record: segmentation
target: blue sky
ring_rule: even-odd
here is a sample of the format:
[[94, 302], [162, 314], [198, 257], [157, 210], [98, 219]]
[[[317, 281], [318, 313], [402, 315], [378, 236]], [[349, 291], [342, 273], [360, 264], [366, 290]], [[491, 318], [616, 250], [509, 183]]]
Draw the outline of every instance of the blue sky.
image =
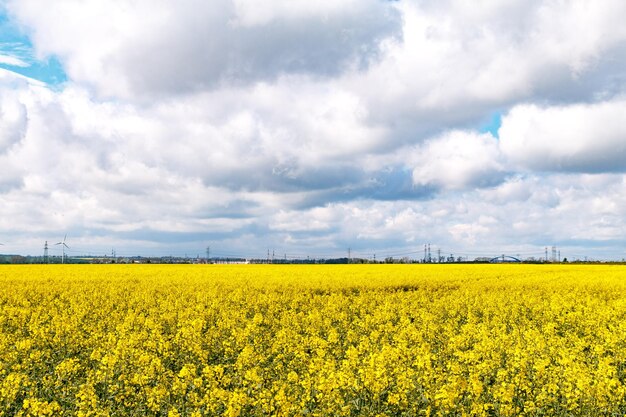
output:
[[502, 122], [502, 112], [494, 112], [491, 116], [487, 123], [483, 124], [478, 130], [482, 133], [490, 133], [493, 137], [498, 138], [498, 130], [501, 126]]
[[354, 256], [422, 256], [424, 243], [447, 255], [474, 257], [508, 254], [540, 258], [546, 247], [557, 245], [564, 257], [610, 259], [626, 258], [626, 127], [626, 35], [622, 22], [626, 7], [622, 1], [550, 3], [495, 0], [476, 7], [459, 0], [433, 1], [268, 1], [262, 7], [250, 0], [163, 2], [121, 0], [117, 2], [5, 0], [0, 3], [0, 177], [0, 240], [11, 253], [40, 254], [45, 241], [56, 242], [67, 233], [72, 254], [103, 253], [195, 256], [211, 245], [213, 255], [266, 256], [267, 250], [290, 256], [344, 256], [350, 247]]
[[0, 61], [0, 68], [2, 68], [46, 83], [51, 86], [58, 86], [68, 79], [61, 64], [57, 58], [53, 55], [49, 56], [42, 60], [35, 57], [32, 43], [29, 38], [6, 14], [0, 11], [0, 55], [14, 57], [22, 61], [24, 65], [9, 65]]

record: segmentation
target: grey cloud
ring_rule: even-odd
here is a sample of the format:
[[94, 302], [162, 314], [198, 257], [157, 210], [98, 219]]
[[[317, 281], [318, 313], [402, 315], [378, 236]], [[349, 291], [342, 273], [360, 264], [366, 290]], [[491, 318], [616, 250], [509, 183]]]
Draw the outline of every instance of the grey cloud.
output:
[[[14, 173], [3, 173], [0, 176], [0, 194], [9, 192], [13, 190], [20, 189], [23, 185], [23, 179], [19, 176], [14, 175]], [[6, 170], [6, 166], [2, 169]]]
[[389, 166], [373, 171], [359, 167], [356, 160], [353, 165], [343, 164], [343, 166], [324, 165], [317, 167], [299, 167], [298, 177], [288, 177], [276, 175], [275, 171], [265, 167], [265, 173], [253, 170], [232, 173], [228, 181], [213, 177], [205, 184], [225, 186], [235, 190], [241, 190], [253, 192], [265, 191], [276, 193], [296, 193], [300, 195], [296, 200], [295, 205], [300, 208], [320, 206], [330, 203], [360, 199], [383, 200], [417, 200], [432, 197], [440, 188], [432, 185], [415, 185], [412, 180], [412, 171], [402, 166]]
[[[54, 5], [38, 0], [29, 0], [9, 3], [9, 9], [32, 29], [39, 48], [46, 53], [60, 55], [72, 79], [93, 85], [104, 96], [120, 94], [130, 98], [169, 94], [179, 94], [214, 88], [221, 85], [237, 85], [260, 81], [271, 81], [283, 74], [301, 73], [324, 77], [334, 76], [351, 67], [365, 68], [379, 55], [379, 44], [382, 39], [401, 36], [401, 15], [390, 3], [376, 0], [356, 2], [350, 7], [345, 5], [321, 14], [307, 13], [282, 16], [249, 24], [239, 22], [235, 5], [231, 0], [206, 2], [190, 0], [175, 3], [161, 2], [137, 2], [125, 8], [111, 7], [108, 12], [112, 21], [123, 19], [130, 26], [116, 25], [99, 17], [88, 22], [91, 31], [85, 32], [85, 17], [78, 16], [86, 7], [76, 6], [74, 14], [60, 2]], [[82, 49], [79, 45], [62, 44], [55, 39], [44, 38], [43, 33], [55, 33], [58, 39], [84, 37], [107, 46], [95, 51]], [[36, 5], [51, 8], [50, 13], [63, 19], [43, 19], [32, 11], [38, 9]]]
[[270, 81], [282, 74], [301, 73], [328, 76], [336, 75], [353, 62], [364, 69], [378, 53], [378, 42], [384, 37], [398, 34], [399, 16], [381, 3], [375, 7], [357, 8], [353, 13], [331, 17], [327, 20], [312, 18], [273, 22], [262, 26], [239, 27], [229, 24], [229, 12], [213, 17], [208, 21], [202, 19], [202, 6], [198, 18], [173, 21], [163, 29], [164, 38], [151, 38], [148, 44], [130, 45], [114, 58], [124, 70], [134, 91], [138, 93], [147, 92], [158, 92], [177, 93], [215, 87], [220, 84], [238, 84], [264, 80]]
[[205, 208], [199, 208], [195, 213], [196, 216], [200, 218], [216, 218], [239, 219], [247, 219], [255, 217], [255, 211], [261, 208], [261, 205], [255, 201], [243, 199], [239, 199], [228, 203], [224, 205], [207, 207]]
[[414, 183], [412, 173], [410, 170], [402, 166], [389, 167], [378, 172], [372, 173], [365, 186], [361, 189], [360, 198], [368, 198], [378, 200], [418, 200], [427, 198], [432, 196], [439, 188], [432, 185], [418, 185]]
[[432, 185], [415, 185], [412, 180], [412, 173], [404, 167], [389, 167], [375, 172], [362, 172], [360, 181], [352, 183], [350, 185], [306, 192], [291, 208], [298, 209], [307, 209], [331, 204], [362, 200], [383, 201], [417, 201], [433, 198], [442, 188]]
[[21, 141], [26, 133], [28, 123], [26, 107], [15, 97], [9, 95], [0, 97], [0, 154], [7, 151], [10, 147]]
[[260, 159], [254, 164], [245, 164], [228, 172], [216, 171], [204, 177], [204, 184], [225, 187], [232, 190], [259, 191], [269, 191], [283, 193], [302, 191], [312, 191], [347, 186], [360, 179], [363, 175], [358, 168], [352, 165], [344, 164], [340, 166], [327, 165], [315, 167], [305, 167], [292, 164], [287, 165], [275, 164], [273, 160], [266, 160]]
[[153, 242], [159, 244], [170, 244], [175, 247], [181, 244], [192, 242], [200, 242], [209, 240], [220, 240], [235, 236], [239, 236], [246, 229], [237, 229], [232, 231], [222, 232], [209, 232], [205, 231], [199, 232], [178, 232], [143, 229], [126, 232], [121, 232], [113, 233], [104, 231], [104, 235], [110, 235], [116, 238], [132, 240], [141, 240], [149, 242]]

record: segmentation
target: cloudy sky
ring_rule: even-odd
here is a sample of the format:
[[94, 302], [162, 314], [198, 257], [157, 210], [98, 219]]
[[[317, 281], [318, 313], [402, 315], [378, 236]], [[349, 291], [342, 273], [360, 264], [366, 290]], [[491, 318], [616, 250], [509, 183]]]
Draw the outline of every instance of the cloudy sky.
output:
[[514, 255], [541, 257], [545, 247], [558, 246], [563, 257], [626, 258], [626, 24], [626, 3], [622, 0], [482, 0], [478, 1], [362, 0], [179, 0], [0, 0], [0, 240], [3, 253], [42, 254], [44, 241], [56, 243], [67, 233], [71, 254], [103, 253], [204, 256], [208, 244], [215, 256], [265, 257], [269, 248], [277, 256], [346, 256], [349, 247], [355, 257], [422, 256], [425, 242], [447, 256]]

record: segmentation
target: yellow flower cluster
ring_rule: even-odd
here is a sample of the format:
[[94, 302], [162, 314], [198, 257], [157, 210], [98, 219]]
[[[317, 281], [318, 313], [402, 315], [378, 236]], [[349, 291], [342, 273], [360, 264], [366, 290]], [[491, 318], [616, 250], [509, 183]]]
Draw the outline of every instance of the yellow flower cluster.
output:
[[0, 416], [267, 416], [605, 416], [626, 414], [626, 268], [619, 266], [501, 265], [239, 266], [198, 265], [192, 266], [7, 266], [0, 268]]

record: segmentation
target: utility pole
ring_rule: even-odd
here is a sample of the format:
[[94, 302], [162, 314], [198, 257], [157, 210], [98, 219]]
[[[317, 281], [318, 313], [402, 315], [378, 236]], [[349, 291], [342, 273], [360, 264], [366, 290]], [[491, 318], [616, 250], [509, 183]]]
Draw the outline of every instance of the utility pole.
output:
[[548, 249], [549, 248], [545, 247], [545, 262], [548, 262]]
[[210, 260], [210, 246], [207, 246], [206, 251], [207, 256], [207, 260]]
[[44, 263], [48, 264], [48, 243], [49, 242], [45, 241], [44, 250]]
[[427, 244], [424, 244], [424, 257], [423, 262], [426, 263], [427, 261]]
[[348, 248], [348, 263], [351, 263], [351, 248]]
[[440, 263], [441, 263], [441, 250], [439, 247], [438, 252], [438, 258], [437, 262]]

